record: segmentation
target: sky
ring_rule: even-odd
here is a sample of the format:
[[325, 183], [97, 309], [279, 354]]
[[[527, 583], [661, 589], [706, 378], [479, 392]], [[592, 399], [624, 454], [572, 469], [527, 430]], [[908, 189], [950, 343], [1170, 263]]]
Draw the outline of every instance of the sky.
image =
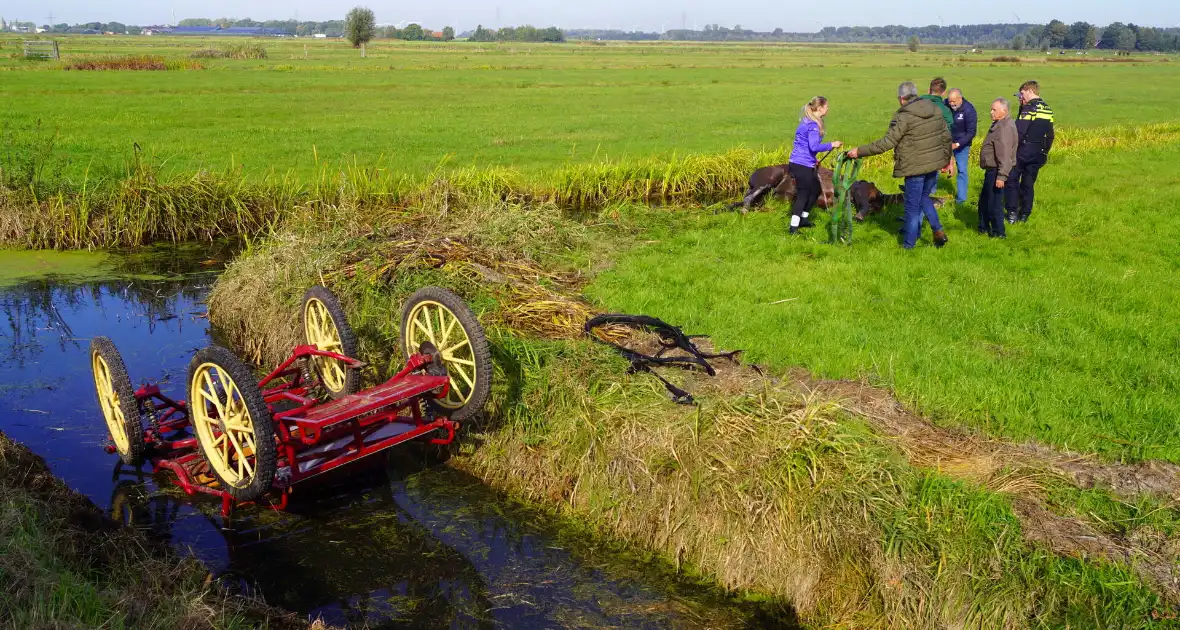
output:
[[1043, 0], [1033, 3], [1013, 0], [931, 2], [927, 0], [842, 0], [837, 4], [775, 0], [599, 0], [572, 3], [567, 0], [434, 0], [420, 3], [389, 0], [349, 0], [343, 3], [320, 0], [91, 0], [0, 0], [0, 17], [45, 24], [52, 13], [54, 23], [117, 22], [140, 25], [173, 23], [173, 17], [248, 17], [258, 20], [294, 18], [321, 21], [341, 18], [357, 2], [373, 9], [380, 24], [415, 22], [434, 28], [450, 25], [462, 31], [480, 24], [489, 27], [527, 24], [568, 28], [609, 28], [654, 31], [715, 23], [766, 32], [780, 27], [787, 31], [810, 32], [825, 26], [856, 26], [1003, 23], [1044, 23], [1056, 18], [1068, 23], [1082, 20], [1103, 26], [1116, 20], [1147, 26], [1180, 26], [1180, 3], [1175, 0]]

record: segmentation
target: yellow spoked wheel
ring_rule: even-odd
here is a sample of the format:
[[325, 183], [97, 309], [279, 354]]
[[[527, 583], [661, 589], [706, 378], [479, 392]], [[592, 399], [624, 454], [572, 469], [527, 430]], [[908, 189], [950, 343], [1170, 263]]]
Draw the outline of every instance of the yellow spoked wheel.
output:
[[105, 337], [96, 337], [91, 342], [90, 353], [92, 370], [98, 402], [113, 443], [123, 462], [129, 465], [137, 466], [142, 462], [145, 446], [143, 429], [138, 402], [121, 356], [110, 339]]
[[214, 476], [227, 492], [240, 501], [255, 501], [270, 489], [276, 470], [276, 445], [271, 417], [250, 368], [229, 351], [217, 346], [210, 346], [198, 352], [190, 364], [188, 383], [188, 401], [190, 417], [202, 454]]
[[492, 367], [490, 353], [484, 330], [469, 307], [455, 293], [436, 287], [427, 287], [416, 292], [407, 302], [403, 309], [401, 332], [402, 346], [407, 356], [422, 351], [425, 343], [431, 352], [436, 352], [450, 379], [450, 389], [444, 398], [431, 400], [431, 407], [437, 412], [457, 420], [463, 420], [482, 410], [490, 394]]
[[[324, 351], [332, 352], [353, 358], [359, 353], [356, 337], [348, 323], [338, 299], [327, 288], [316, 286], [306, 292], [303, 301], [302, 320], [306, 343]], [[313, 366], [325, 389], [331, 397], [338, 399], [358, 391], [360, 374], [340, 360], [317, 356], [312, 359]]]

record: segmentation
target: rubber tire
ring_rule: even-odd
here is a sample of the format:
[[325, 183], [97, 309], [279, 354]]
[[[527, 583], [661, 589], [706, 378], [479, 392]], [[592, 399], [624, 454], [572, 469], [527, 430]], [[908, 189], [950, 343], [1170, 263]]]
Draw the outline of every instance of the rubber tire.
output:
[[[301, 302], [300, 321], [306, 344], [306, 307], [309, 300], [315, 298], [325, 305], [337, 328], [343, 349], [342, 354], [354, 359], [359, 358], [359, 344], [356, 336], [350, 325], [338, 298], [328, 289], [322, 286], [314, 286], [306, 291]], [[359, 391], [361, 376], [359, 370], [345, 367], [345, 383], [343, 389], [338, 392], [332, 391], [325, 384], [323, 388], [330, 397], [337, 400]], [[313, 360], [311, 369], [315, 369]]]
[[[90, 346], [91, 368], [93, 373], [93, 357], [96, 353], [101, 356], [108, 366], [112, 383], [120, 398], [120, 403], [125, 419], [124, 425], [129, 446], [129, 452], [125, 453], [119, 452], [120, 459], [124, 464], [137, 467], [142, 464], [146, 447], [139, 405], [134, 395], [135, 390], [120, 354], [110, 338], [99, 336], [92, 339]], [[96, 386], [96, 397], [101, 410], [102, 402], [98, 395]], [[135, 422], [125, 421], [134, 418]]]
[[204, 443], [195, 427], [193, 431], [197, 438], [198, 448], [210, 471], [220, 484], [221, 488], [237, 500], [245, 502], [257, 500], [271, 490], [277, 468], [277, 449], [272, 417], [257, 384], [257, 379], [251, 368], [229, 350], [220, 346], [212, 345], [197, 352], [190, 363], [186, 384], [189, 405], [195, 404], [197, 399], [192, 384], [196, 371], [202, 364], [209, 363], [216, 365], [228, 373], [235, 383], [250, 414], [255, 436], [255, 474], [249, 486], [236, 487], [227, 483], [212, 464]]
[[432, 413], [449, 418], [455, 421], [464, 421], [481, 412], [489, 399], [491, 391], [491, 378], [493, 367], [490, 350], [484, 329], [468, 305], [457, 295], [446, 289], [431, 286], [420, 289], [409, 298], [403, 307], [399, 337], [399, 345], [408, 357], [419, 350], [409, 348], [406, 333], [409, 317], [415, 307], [422, 301], [432, 301], [442, 304], [457, 317], [471, 344], [477, 375], [470, 400], [463, 406], [456, 409], [449, 409], [438, 404], [433, 398], [427, 399], [427, 406]]

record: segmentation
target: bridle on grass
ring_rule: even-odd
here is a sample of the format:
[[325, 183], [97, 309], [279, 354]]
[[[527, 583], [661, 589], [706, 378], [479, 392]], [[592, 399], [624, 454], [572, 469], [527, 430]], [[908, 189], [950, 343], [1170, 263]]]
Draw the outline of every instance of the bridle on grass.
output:
[[[709, 337], [705, 335], [687, 335], [679, 328], [654, 317], [642, 315], [604, 314], [590, 319], [584, 326], [585, 333], [595, 341], [612, 347], [631, 363], [628, 374], [643, 372], [650, 373], [662, 382], [674, 402], [687, 405], [696, 403], [691, 394], [669, 382], [651, 368], [657, 367], [672, 366], [687, 370], [702, 369], [710, 376], [716, 376], [716, 370], [709, 364], [708, 359], [724, 358], [736, 362], [741, 351], [716, 354], [703, 353], [691, 340]], [[597, 328], [616, 325], [624, 326], [658, 335], [661, 349], [653, 355], [648, 355], [608, 340], [594, 332]], [[664, 356], [665, 352], [678, 348], [690, 356]]]

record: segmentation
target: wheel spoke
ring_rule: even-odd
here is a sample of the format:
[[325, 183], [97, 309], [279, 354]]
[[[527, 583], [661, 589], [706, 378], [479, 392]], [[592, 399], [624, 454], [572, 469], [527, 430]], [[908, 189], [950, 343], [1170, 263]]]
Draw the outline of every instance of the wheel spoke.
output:
[[444, 355], [443, 358], [445, 362], [474, 367], [476, 366], [476, 362], [465, 359], [460, 359], [456, 357]]
[[211, 371], [205, 370], [202, 375], [206, 385], [200, 391], [204, 398], [213, 404], [218, 414], [218, 418], [224, 418], [226, 411], [221, 400], [217, 394], [217, 388], [212, 377]]
[[448, 358], [448, 355], [452, 355], [457, 350], [461, 348], [466, 347], [470, 348], [470, 341], [465, 337], [462, 341], [458, 343], [453, 346], [440, 350], [440, 353], [443, 354], [444, 358]]
[[[450, 323], [446, 325], [444, 331], [440, 337], [440, 342], [444, 344], [449, 341], [450, 337], [455, 325], [458, 323], [458, 318], [451, 314]], [[445, 320], [447, 314], [450, 314], [448, 310], [440, 309], [440, 325], [442, 325]]]
[[460, 365], [456, 365], [454, 368], [454, 372], [457, 372], [467, 384], [469, 387], [474, 388], [474, 379], [468, 375]]

